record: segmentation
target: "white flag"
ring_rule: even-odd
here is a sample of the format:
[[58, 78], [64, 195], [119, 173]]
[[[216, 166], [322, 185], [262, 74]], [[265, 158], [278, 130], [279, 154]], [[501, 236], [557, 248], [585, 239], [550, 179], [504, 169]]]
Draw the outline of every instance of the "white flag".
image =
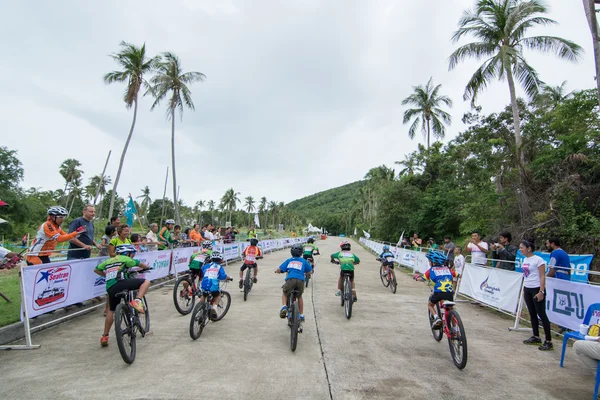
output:
[[354, 232], [354, 236], [358, 235], [357, 234], [357, 229], [355, 226]]
[[405, 231], [403, 231], [399, 240], [397, 244], [397, 247], [400, 247], [402, 243], [403, 239], [403, 236]]
[[368, 239], [370, 238], [370, 234], [367, 232], [363, 230], [363, 232], [364, 236]]
[[258, 228], [260, 228], [260, 225], [258, 213], [255, 213], [254, 220], [255, 226]]

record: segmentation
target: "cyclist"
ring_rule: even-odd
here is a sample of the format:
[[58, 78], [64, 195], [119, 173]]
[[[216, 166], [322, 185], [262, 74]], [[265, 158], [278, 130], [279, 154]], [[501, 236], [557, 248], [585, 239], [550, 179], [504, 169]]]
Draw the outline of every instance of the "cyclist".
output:
[[62, 230], [60, 226], [68, 214], [67, 210], [60, 206], [52, 206], [47, 211], [47, 221], [42, 224], [39, 228], [28, 252], [31, 254], [26, 257], [27, 265], [35, 265], [49, 263], [51, 262], [50, 257], [56, 247], [56, 243], [65, 242], [70, 240], [85, 232], [85, 227], [81, 226], [75, 231], [68, 234]]
[[335, 293], [336, 296], [341, 296], [342, 280], [344, 273], [349, 273], [352, 286], [353, 301], [356, 302], [357, 298], [354, 279], [354, 266], [360, 264], [360, 259], [355, 254], [351, 252], [351, 244], [347, 241], [343, 241], [340, 245], [341, 251], [331, 255], [331, 263], [339, 263], [340, 267], [340, 275], [338, 279], [337, 290]]
[[210, 306], [210, 315], [212, 319], [217, 318], [217, 312], [215, 308], [219, 303], [221, 296], [219, 281], [231, 279], [231, 277], [227, 275], [224, 269], [220, 264], [223, 260], [223, 257], [220, 251], [214, 250], [211, 255], [210, 261], [202, 266], [201, 274], [202, 278], [201, 287], [203, 294], [202, 300], [205, 301], [208, 299], [204, 296], [204, 292], [209, 292], [213, 295], [213, 300]]
[[171, 233], [173, 230], [176, 222], [172, 219], [168, 219], [165, 221], [165, 225], [158, 234], [158, 239], [161, 244], [161, 250], [167, 248], [171, 245], [178, 242], [174, 240]]
[[304, 289], [306, 273], [312, 273], [312, 268], [309, 262], [302, 258], [303, 250], [303, 246], [299, 244], [294, 244], [290, 250], [292, 257], [283, 262], [275, 271], [275, 273], [287, 273], [283, 287], [282, 302], [282, 307], [280, 311], [280, 316], [282, 319], [287, 317], [288, 308], [287, 307], [287, 303], [288, 297], [295, 288], [298, 292], [298, 306], [300, 315], [299, 316], [300, 321], [304, 321], [303, 306], [303, 300], [302, 296]]
[[104, 331], [100, 341], [102, 347], [108, 346], [108, 338], [109, 332], [114, 320], [114, 312], [120, 300], [115, 295], [125, 290], [137, 290], [136, 298], [129, 303], [141, 314], [145, 312], [143, 307], [141, 301], [150, 285], [150, 281], [146, 279], [136, 278], [128, 278], [128, 269], [135, 267], [139, 267], [142, 269], [149, 269], [148, 265], [132, 258], [136, 254], [136, 250], [134, 246], [130, 244], [123, 244], [116, 247], [116, 256], [108, 259], [97, 266], [94, 271], [98, 275], [105, 277], [108, 296], [109, 309], [106, 315]]
[[394, 269], [394, 254], [390, 251], [390, 247], [388, 245], [384, 245], [382, 253], [380, 254], [378, 258], [376, 258], [377, 261], [381, 261], [384, 268], [383, 269], [383, 275], [386, 276], [388, 275], [388, 268]]
[[255, 238], [250, 239], [250, 240], [250, 246], [244, 249], [242, 253], [242, 257], [244, 262], [240, 269], [239, 278], [240, 276], [239, 286], [240, 290], [243, 286], [243, 275], [244, 271], [248, 268], [254, 268], [253, 282], [257, 284], [258, 266], [256, 259], [262, 258], [263, 254], [261, 250], [258, 246], [258, 240]]
[[303, 258], [307, 260], [311, 265], [313, 268], [313, 273], [314, 271], [314, 260], [313, 255], [318, 255], [320, 254], [319, 250], [314, 244], [314, 238], [310, 236], [307, 240], [307, 242], [303, 247]]
[[434, 284], [433, 292], [429, 298], [428, 305], [429, 310], [432, 316], [431, 327], [440, 329], [442, 322], [436, 311], [435, 306], [440, 300], [453, 301], [454, 296], [453, 285], [453, 279], [456, 275], [455, 271], [450, 269], [447, 265], [447, 256], [441, 251], [430, 250], [426, 255], [427, 259], [429, 260], [430, 268], [425, 272], [424, 277], [419, 274], [415, 275], [415, 279], [424, 281], [431, 280]]
[[[212, 242], [207, 240], [202, 242], [201, 251], [193, 253], [190, 257], [189, 267], [190, 271], [190, 277], [193, 282], [197, 278], [202, 278], [202, 267], [206, 264], [210, 262], [210, 258], [212, 253]], [[188, 282], [183, 282], [184, 290], [187, 290]], [[192, 295], [190, 287], [190, 296]]]

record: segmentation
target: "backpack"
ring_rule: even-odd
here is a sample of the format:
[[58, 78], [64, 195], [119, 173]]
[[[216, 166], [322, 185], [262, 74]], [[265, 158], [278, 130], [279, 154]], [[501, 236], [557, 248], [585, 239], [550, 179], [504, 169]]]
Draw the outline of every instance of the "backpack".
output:
[[596, 324], [589, 326], [588, 332], [588, 336], [600, 336], [600, 324]]

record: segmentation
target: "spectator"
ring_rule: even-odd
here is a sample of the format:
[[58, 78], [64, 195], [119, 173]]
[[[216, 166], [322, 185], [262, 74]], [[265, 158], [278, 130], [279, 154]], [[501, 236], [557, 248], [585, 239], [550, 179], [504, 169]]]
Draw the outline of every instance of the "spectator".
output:
[[517, 247], [511, 244], [512, 236], [510, 232], [505, 231], [500, 233], [498, 238], [498, 242], [491, 246], [493, 254], [493, 258], [498, 260], [496, 267], [500, 269], [515, 271], [515, 264], [514, 262], [516, 258]]
[[291, 236], [293, 238], [297, 237], [296, 236], [296, 235], [295, 231], [292, 231]]
[[471, 236], [471, 240], [467, 239], [466, 241], [465, 252], [470, 252], [472, 256], [472, 264], [481, 266], [485, 266], [487, 261], [487, 253], [489, 248], [486, 242], [482, 241], [481, 236], [478, 230], [473, 231]]
[[117, 227], [121, 225], [120, 218], [119, 216], [115, 216], [110, 218], [110, 221], [108, 225], [111, 225]]
[[192, 245], [197, 246], [199, 246], [203, 239], [201, 234], [200, 231], [200, 225], [196, 223], [195, 225], [194, 223], [193, 229], [189, 232], [189, 236], [192, 241]]
[[[525, 257], [522, 266], [523, 274], [525, 278], [524, 283], [523, 296], [529, 312], [533, 332], [533, 336], [522, 343], [532, 345], [539, 345], [538, 349], [544, 351], [553, 350], [550, 322], [546, 314], [545, 289], [545, 261], [540, 257], [533, 254], [533, 245], [527, 241], [522, 241], [519, 247], [521, 254]], [[539, 335], [539, 324], [538, 317], [542, 322], [545, 335], [545, 341], [543, 345]]]
[[234, 225], [231, 229], [232, 237], [232, 241], [235, 241], [236, 239], [236, 235], [239, 235], [240, 232], [239, 231]]
[[139, 248], [140, 252], [148, 252], [147, 239], [145, 236], [141, 236], [140, 241], [140, 243]]
[[141, 235], [137, 233], [132, 233], [130, 237], [132, 244], [136, 249], [139, 253], [141, 251], [139, 246], [141, 242], [140, 243], [140, 239]]
[[109, 256], [109, 254], [108, 247], [110, 242], [116, 235], [117, 234], [116, 227], [112, 225], [108, 225], [105, 229], [105, 233], [102, 237], [101, 242], [101, 247], [99, 255], [100, 257], [105, 256]]
[[24, 235], [22, 238], [21, 244], [22, 242], [22, 247], [26, 247], [27, 245], [27, 235]]
[[412, 238], [411, 239], [411, 244], [413, 248], [419, 249], [422, 245], [422, 239], [419, 238], [417, 233], [414, 233]]
[[9, 269], [16, 265], [19, 259], [20, 258], [18, 253], [14, 252], [11, 251], [1, 246], [0, 247], [0, 269]]
[[218, 230], [214, 227], [213, 227], [211, 231], [211, 235], [212, 234], [215, 241], [219, 241], [221, 240], [221, 236]]
[[30, 255], [26, 256], [27, 265], [35, 265], [51, 262], [50, 257], [56, 247], [57, 243], [69, 241], [76, 237], [84, 231], [86, 227], [80, 227], [77, 231], [67, 234], [60, 227], [68, 213], [66, 209], [60, 206], [53, 206], [48, 209], [48, 216], [46, 221], [39, 228], [29, 250]]
[[182, 231], [181, 233], [182, 227], [179, 225], [175, 225], [173, 229], [173, 231], [171, 235], [172, 240], [176, 241], [180, 242], [178, 241], [184, 240], [182, 237]]
[[203, 225], [200, 232], [203, 240], [210, 240], [207, 237], [206, 233], [208, 228], [208, 225]]
[[206, 240], [215, 241], [214, 231], [214, 227], [212, 224], [208, 224], [207, 227], [207, 229], [205, 231], [205, 236]]
[[247, 234], [247, 238], [248, 242], [249, 240], [254, 238], [257, 239], [257, 235], [256, 233], [255, 226], [251, 225], [249, 229]]
[[459, 247], [455, 247], [453, 254], [454, 255], [453, 268], [456, 274], [456, 275], [453, 279], [453, 287], [456, 294], [456, 289], [457, 283], [461, 275], [462, 275], [465, 264], [465, 258], [462, 254], [462, 249]]
[[92, 248], [95, 247], [100, 251], [102, 249], [101, 245], [97, 244], [94, 239], [94, 227], [93, 220], [95, 216], [95, 207], [89, 204], [83, 207], [83, 216], [73, 220], [69, 226], [69, 233], [76, 232], [81, 226], [85, 227], [85, 232], [84, 232], [76, 238], [71, 239], [67, 258], [68, 260], [83, 259], [90, 258]]
[[233, 235], [232, 230], [231, 228], [227, 228], [225, 234], [224, 239], [224, 243], [231, 243], [235, 240], [233, 240]]
[[407, 238], [406, 237], [402, 237], [401, 246], [404, 248], [410, 247], [410, 245]]
[[570, 280], [571, 268], [570, 257], [561, 247], [561, 240], [557, 237], [551, 237], [545, 243], [547, 250], [551, 252], [549, 263], [548, 262], [549, 270], [547, 276], [565, 280]]
[[584, 364], [588, 368], [595, 374], [599, 365], [600, 357], [600, 337], [594, 337], [588, 336], [589, 339], [575, 341], [573, 348]]
[[429, 248], [436, 249], [439, 247], [432, 236], [428, 240], [427, 245]]
[[117, 229], [117, 236], [110, 240], [109, 247], [109, 257], [116, 257], [116, 246], [124, 244], [132, 244], [132, 243], [129, 237], [130, 233], [130, 227], [126, 224], [121, 224]]
[[452, 242], [451, 237], [447, 235], [447, 236], [444, 237], [444, 244], [443, 248], [447, 253], [448, 262], [450, 267], [454, 266], [453, 265], [454, 259], [455, 253], [454, 255], [454, 250], [456, 247], [454, 243]]
[[173, 229], [175, 225], [175, 221], [172, 219], [168, 219], [165, 221], [165, 225], [158, 234], [158, 238], [161, 244], [158, 249], [163, 249], [176, 243], [171, 236]]
[[160, 245], [160, 243], [157, 236], [158, 228], [158, 224], [154, 223], [153, 223], [148, 227], [150, 227], [150, 231], [146, 234], [147, 241], [148, 251], [157, 251], [158, 249], [158, 245]]

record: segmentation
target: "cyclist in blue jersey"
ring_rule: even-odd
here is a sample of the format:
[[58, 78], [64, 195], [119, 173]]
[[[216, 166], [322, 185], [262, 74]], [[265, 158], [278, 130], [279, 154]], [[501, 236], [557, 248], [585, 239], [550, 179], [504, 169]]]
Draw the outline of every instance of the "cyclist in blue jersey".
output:
[[[202, 275], [201, 288], [203, 292], [210, 292], [213, 297], [212, 303], [210, 306], [210, 312], [211, 318], [217, 318], [217, 312], [215, 308], [219, 303], [221, 296], [219, 281], [231, 279], [231, 277], [227, 275], [224, 269], [220, 264], [223, 260], [223, 257], [219, 251], [213, 250], [211, 255], [210, 262], [202, 266]], [[206, 301], [207, 299], [203, 297], [203, 301]]]
[[453, 301], [454, 297], [453, 284], [453, 279], [456, 275], [455, 271], [451, 270], [447, 265], [447, 256], [441, 251], [430, 250], [426, 255], [430, 263], [430, 267], [423, 276], [416, 274], [414, 279], [423, 280], [431, 280], [434, 284], [433, 293], [429, 296], [428, 307], [430, 312], [433, 317], [431, 323], [432, 328], [441, 328], [442, 322], [434, 306], [441, 300]]
[[388, 245], [384, 245], [382, 253], [376, 259], [377, 261], [381, 261], [384, 268], [383, 275], [386, 276], [388, 275], [388, 268], [394, 268], [394, 258], [395, 258], [394, 254], [390, 251], [390, 247]]
[[298, 307], [300, 315], [299, 316], [301, 321], [304, 321], [303, 306], [303, 300], [302, 296], [305, 284], [305, 273], [312, 273], [312, 268], [309, 262], [302, 257], [303, 251], [303, 246], [299, 244], [294, 244], [290, 250], [292, 257], [283, 262], [275, 271], [275, 273], [287, 273], [284, 286], [283, 285], [282, 303], [282, 307], [280, 311], [280, 316], [282, 319], [287, 317], [288, 308], [287, 307], [287, 303], [288, 297], [294, 289], [298, 289]]

